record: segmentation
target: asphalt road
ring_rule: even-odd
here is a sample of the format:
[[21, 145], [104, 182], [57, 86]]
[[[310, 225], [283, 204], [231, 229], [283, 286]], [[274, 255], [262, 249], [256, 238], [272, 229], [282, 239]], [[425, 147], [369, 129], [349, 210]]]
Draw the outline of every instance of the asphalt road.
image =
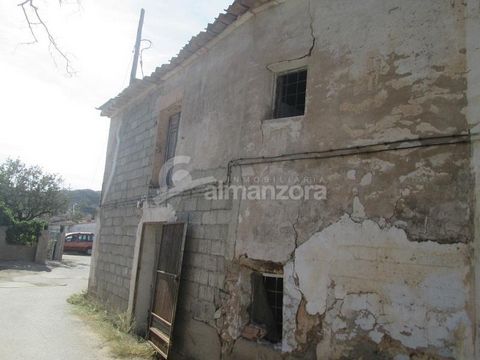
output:
[[100, 339], [77, 317], [71, 312], [71, 306], [65, 301], [70, 295], [86, 289], [88, 278], [90, 262], [90, 257], [82, 256], [64, 255], [64, 260], [62, 264], [58, 263], [48, 267], [44, 266], [35, 266], [17, 263], [0, 263], [0, 360], [107, 360], [112, 359], [108, 354], [108, 349], [103, 346]]

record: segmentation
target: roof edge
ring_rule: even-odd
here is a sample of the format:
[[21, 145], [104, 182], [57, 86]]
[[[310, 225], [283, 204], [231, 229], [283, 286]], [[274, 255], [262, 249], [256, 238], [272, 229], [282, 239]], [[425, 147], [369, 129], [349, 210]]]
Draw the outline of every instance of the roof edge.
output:
[[158, 67], [155, 70], [150, 76], [146, 76], [142, 79], [135, 79], [135, 81], [123, 90], [115, 97], [110, 99], [96, 109], [101, 111], [100, 116], [112, 117], [122, 108], [134, 99], [142, 95], [153, 88], [167, 75], [180, 68], [187, 63], [194, 60], [200, 56], [202, 50], [210, 44], [215, 43], [230, 33], [228, 29], [233, 30], [242, 24], [254, 15], [274, 5], [280, 4], [288, 0], [235, 0], [224, 12], [220, 13], [213, 23], [208, 24], [205, 30], [192, 37], [188, 43], [182, 48], [178, 54], [170, 59], [169, 62]]

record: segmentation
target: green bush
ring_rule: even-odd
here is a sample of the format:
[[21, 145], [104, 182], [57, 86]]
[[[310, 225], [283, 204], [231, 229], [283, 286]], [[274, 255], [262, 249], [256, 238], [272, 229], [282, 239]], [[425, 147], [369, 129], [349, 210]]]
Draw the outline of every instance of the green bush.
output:
[[28, 221], [13, 222], [8, 228], [6, 234], [6, 238], [7, 242], [11, 244], [26, 245], [35, 245], [40, 235], [42, 230], [45, 229], [47, 224], [45, 222], [36, 220], [32, 220]]
[[7, 226], [6, 237], [7, 242], [11, 244], [28, 245], [32, 245], [36, 244], [37, 240], [40, 235], [42, 230], [46, 228], [47, 224], [46, 222], [37, 220], [23, 221], [19, 221], [15, 220], [11, 210], [6, 207], [3, 203], [0, 203], [0, 226]]
[[0, 226], [9, 226], [13, 224], [14, 222], [13, 215], [12, 213], [4, 204], [0, 203]]

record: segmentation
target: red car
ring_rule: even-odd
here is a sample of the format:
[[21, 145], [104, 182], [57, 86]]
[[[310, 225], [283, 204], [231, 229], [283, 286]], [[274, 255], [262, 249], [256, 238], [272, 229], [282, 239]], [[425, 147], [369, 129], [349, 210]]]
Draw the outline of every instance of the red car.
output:
[[81, 252], [91, 255], [92, 251], [93, 243], [95, 235], [93, 233], [79, 232], [74, 233], [67, 233], [65, 237], [64, 251], [68, 251]]

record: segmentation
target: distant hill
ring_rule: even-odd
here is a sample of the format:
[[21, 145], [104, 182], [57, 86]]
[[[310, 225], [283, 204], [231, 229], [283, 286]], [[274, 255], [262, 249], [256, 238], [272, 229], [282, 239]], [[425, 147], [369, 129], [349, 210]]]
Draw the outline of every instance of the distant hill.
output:
[[88, 189], [84, 189], [80, 190], [70, 190], [64, 191], [69, 201], [69, 210], [71, 211], [75, 206], [75, 212], [79, 212], [94, 217], [97, 209], [99, 205], [101, 192]]

